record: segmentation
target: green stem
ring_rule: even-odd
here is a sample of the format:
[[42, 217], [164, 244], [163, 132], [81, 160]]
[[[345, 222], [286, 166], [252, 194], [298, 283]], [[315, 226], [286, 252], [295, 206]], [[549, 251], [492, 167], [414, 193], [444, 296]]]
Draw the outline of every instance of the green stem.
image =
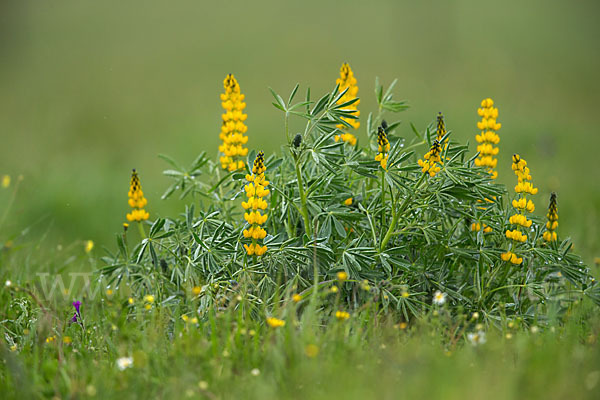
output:
[[310, 238], [312, 235], [312, 229], [309, 218], [308, 211], [306, 204], [306, 195], [304, 191], [299, 157], [294, 155], [296, 173], [299, 192], [301, 204], [301, 214], [303, 218], [306, 233]]
[[[395, 212], [395, 203], [392, 207], [392, 213], [393, 215], [392, 220], [384, 237], [381, 242], [380, 249], [380, 253], [383, 252], [392, 236], [400, 216], [406, 208], [411, 200], [412, 200], [412, 196], [409, 195], [404, 201], [399, 209]], [[415, 186], [415, 193], [419, 188], [424, 179], [425, 175], [423, 173], [421, 177]]]
[[147, 237], [145, 233], [145, 231], [141, 221], [138, 221], [138, 228], [141, 238], [144, 239]]
[[[382, 167], [381, 178], [381, 215], [380, 224], [383, 230], [384, 223], [385, 197], [385, 171]], [[394, 211], [393, 207], [392, 206], [392, 211]]]

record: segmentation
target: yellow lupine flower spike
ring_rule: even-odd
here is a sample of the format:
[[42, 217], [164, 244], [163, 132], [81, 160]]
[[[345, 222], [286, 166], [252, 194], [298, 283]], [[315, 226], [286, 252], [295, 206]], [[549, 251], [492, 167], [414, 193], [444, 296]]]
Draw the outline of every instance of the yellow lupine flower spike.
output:
[[375, 158], [375, 161], [379, 161], [381, 166], [385, 170], [387, 170], [388, 153], [390, 150], [390, 145], [385, 131], [381, 125], [378, 129], [378, 153]]
[[[444, 136], [446, 135], [447, 131], [445, 127], [445, 124], [443, 115], [440, 111], [437, 117], [437, 127], [436, 131], [437, 135], [437, 140], [441, 143]], [[444, 142], [444, 151], [447, 146], [448, 142], [447, 138]]]
[[481, 134], [476, 135], [476, 139], [479, 144], [477, 148], [479, 155], [475, 162], [475, 166], [482, 166], [486, 168], [490, 174], [492, 179], [496, 179], [498, 174], [495, 170], [497, 163], [496, 157], [499, 151], [498, 147], [494, 147], [500, 140], [496, 132], [501, 128], [501, 124], [496, 122], [498, 115], [498, 109], [493, 107], [494, 103], [492, 99], [488, 98], [481, 102], [481, 108], [478, 109], [478, 114], [483, 119], [477, 123], [477, 127], [481, 130]]
[[443, 163], [441, 159], [441, 154], [442, 146], [436, 138], [433, 143], [430, 149], [424, 156], [424, 160], [419, 159], [418, 163], [422, 168], [422, 173], [429, 173], [430, 177], [434, 177], [441, 169], [440, 165]]
[[549, 206], [547, 216], [546, 230], [543, 235], [543, 239], [548, 242], [552, 242], [557, 241], [557, 234], [555, 231], [558, 226], [557, 199], [556, 192], [551, 193]]
[[247, 211], [244, 215], [245, 220], [251, 226], [243, 231], [243, 237], [252, 239], [251, 245], [243, 244], [248, 255], [253, 255], [262, 256], [267, 250], [267, 246], [261, 245], [256, 241], [266, 238], [266, 230], [259, 226], [267, 222], [268, 214], [259, 212], [267, 209], [267, 203], [263, 198], [269, 194], [269, 190], [265, 188], [270, 184], [265, 180], [264, 173], [266, 170], [264, 163], [264, 153], [260, 151], [254, 161], [251, 174], [246, 175], [246, 179], [248, 183], [244, 188], [248, 200], [242, 202], [242, 206]]
[[[339, 105], [357, 98], [358, 86], [356, 85], [357, 81], [348, 63], [343, 63], [340, 72], [340, 77], [335, 81], [339, 86], [339, 91], [340, 93], [347, 89], [346, 93], [336, 102]], [[346, 132], [335, 136], [334, 138], [336, 142], [340, 140], [349, 143], [354, 146], [358, 140], [356, 138], [352, 133]], [[341, 118], [350, 125], [355, 129], [359, 129], [360, 124], [359, 120], [347, 118]], [[356, 109], [361, 100], [358, 100], [354, 103], [346, 108], [349, 110], [354, 111], [353, 114], [358, 117], [361, 113]], [[339, 123], [336, 127], [341, 130], [347, 128], [343, 125]]]
[[129, 206], [134, 209], [126, 215], [127, 221], [136, 221], [140, 222], [149, 218], [149, 213], [144, 210], [144, 208], [147, 204], [147, 200], [144, 196], [141, 186], [140, 180], [138, 175], [135, 169], [133, 169], [130, 182], [130, 188], [128, 193], [129, 201], [128, 199]]
[[[537, 193], [538, 189], [533, 187], [533, 184], [530, 182], [532, 178], [526, 161], [517, 154], [512, 156], [512, 168], [519, 182], [515, 188], [517, 197], [512, 201], [512, 205], [516, 212], [509, 219], [509, 223], [515, 226], [513, 229], [508, 229], [505, 233], [506, 238], [512, 240], [514, 246], [527, 241], [528, 237], [525, 232], [531, 227], [532, 221], [525, 216], [525, 211], [531, 213], [535, 210], [535, 206], [531, 199], [526, 198], [527, 193], [533, 195]], [[501, 260], [517, 264], [522, 264], [522, 258], [509, 250], [501, 255]]]
[[219, 151], [222, 155], [220, 161], [222, 168], [231, 171], [238, 170], [244, 168], [244, 161], [238, 158], [245, 157], [248, 153], [248, 149], [243, 146], [248, 142], [248, 137], [244, 135], [247, 131], [247, 127], [244, 123], [248, 116], [242, 112], [247, 105], [244, 101], [245, 95], [241, 94], [239, 85], [233, 74], [228, 74], [224, 81], [224, 86], [225, 92], [221, 94], [222, 106], [226, 112], [222, 114], [222, 124], [220, 138], [223, 142], [219, 147]]

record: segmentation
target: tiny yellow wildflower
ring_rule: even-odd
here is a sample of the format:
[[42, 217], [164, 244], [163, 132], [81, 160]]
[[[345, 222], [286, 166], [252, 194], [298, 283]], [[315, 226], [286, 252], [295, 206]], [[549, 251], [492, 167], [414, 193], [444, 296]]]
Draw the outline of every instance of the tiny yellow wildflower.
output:
[[11, 177], [8, 175], [3, 175], [2, 180], [2, 187], [4, 188], [8, 188], [10, 185], [11, 181]]
[[350, 318], [350, 314], [348, 312], [344, 311], [336, 311], [335, 316], [339, 321], [344, 321]]
[[353, 202], [353, 198], [351, 197], [349, 198], [348, 198], [344, 201], [344, 205], [349, 206], [351, 206]]
[[149, 294], [150, 295], [145, 295], [143, 299], [148, 303], [153, 303], [155, 301], [155, 297], [153, 295]]
[[295, 294], [292, 296], [292, 300], [296, 303], [300, 302], [302, 300], [302, 296], [299, 294]]
[[341, 271], [337, 273], [337, 279], [342, 282], [348, 279], [348, 275], [345, 271]]
[[202, 288], [199, 286], [194, 286], [192, 290], [192, 292], [194, 296], [198, 296], [202, 291]]
[[307, 344], [305, 348], [305, 352], [306, 356], [310, 358], [314, 358], [318, 355], [319, 351], [319, 347], [317, 345], [313, 344]]
[[267, 324], [272, 328], [277, 328], [285, 326], [285, 321], [274, 317], [268, 317], [266, 320]]
[[91, 252], [94, 247], [94, 242], [92, 240], [88, 240], [84, 242], [85, 246], [84, 245], [86, 254], [87, 253]]

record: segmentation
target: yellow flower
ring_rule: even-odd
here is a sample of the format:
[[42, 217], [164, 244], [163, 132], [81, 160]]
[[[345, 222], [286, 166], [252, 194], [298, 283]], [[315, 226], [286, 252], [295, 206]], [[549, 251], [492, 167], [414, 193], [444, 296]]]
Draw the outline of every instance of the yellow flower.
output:
[[333, 293], [337, 293], [339, 290], [340, 289], [336, 286], [332, 286], [330, 289], [330, 292]]
[[11, 181], [11, 177], [8, 175], [3, 175], [2, 179], [2, 183], [1, 184], [3, 188], [8, 188], [10, 185]]
[[195, 286], [194, 288], [193, 286], [192, 292], [194, 296], [198, 296], [202, 291], [202, 288], [199, 286]]
[[336, 311], [335, 315], [338, 320], [340, 321], [344, 321], [350, 318], [350, 314], [348, 312], [344, 311]]
[[[527, 231], [532, 225], [532, 221], [523, 213], [526, 211], [531, 213], [536, 208], [531, 199], [527, 199], [526, 195], [529, 194], [533, 195], [537, 193], [538, 189], [533, 187], [531, 182], [532, 177], [526, 161], [517, 154], [514, 154], [512, 158], [512, 169], [517, 177], [518, 183], [515, 188], [517, 198], [513, 199], [512, 205], [516, 212], [509, 219], [509, 223], [515, 226], [515, 229], [508, 229], [505, 233], [506, 238], [512, 240], [515, 247], [519, 244], [527, 241], [528, 236], [520, 230]], [[501, 255], [501, 259], [516, 265], [520, 265], [524, 260], [512, 251], [509, 250]]]
[[136, 221], [140, 222], [149, 218], [149, 213], [144, 210], [144, 208], [147, 204], [147, 200], [144, 196], [141, 186], [140, 180], [137, 173], [135, 169], [133, 169], [131, 178], [130, 183], [130, 189], [128, 193], [129, 200], [128, 203], [134, 209], [126, 215], [128, 221]]
[[440, 170], [440, 166], [442, 162], [440, 154], [441, 154], [441, 143], [435, 139], [429, 151], [424, 156], [424, 160], [419, 159], [418, 163], [422, 168], [422, 173], [429, 173], [430, 177], [434, 177]]
[[264, 164], [264, 154], [261, 150], [253, 161], [252, 174], [245, 175], [248, 183], [244, 188], [248, 200], [242, 202], [242, 208], [251, 211], [244, 214], [244, 218], [250, 226], [248, 229], [244, 229], [242, 233], [245, 238], [251, 238], [253, 242], [249, 245], [243, 244], [248, 255], [254, 255], [261, 256], [267, 252], [267, 246], [258, 244], [258, 240], [263, 240], [267, 233], [265, 229], [260, 226], [266, 222], [268, 217], [267, 213], [260, 213], [267, 209], [267, 202], [263, 199], [271, 192], [266, 188], [269, 184], [264, 175], [266, 168]]
[[299, 294], [295, 294], [292, 296], [292, 300], [296, 303], [300, 302], [302, 300], [302, 296]]
[[498, 109], [493, 107], [494, 103], [492, 99], [488, 98], [481, 102], [481, 108], [478, 109], [478, 114], [483, 119], [477, 123], [477, 127], [481, 130], [481, 134], [476, 135], [476, 139], [479, 144], [477, 148], [479, 155], [475, 161], [475, 165], [485, 167], [490, 174], [492, 179], [497, 179], [497, 171], [494, 170], [497, 164], [497, 159], [493, 157], [497, 156], [499, 149], [493, 146], [498, 144], [500, 140], [496, 132], [501, 128], [501, 124], [496, 122], [498, 115]]
[[248, 153], [248, 149], [243, 146], [248, 142], [248, 137], [244, 135], [247, 131], [247, 127], [244, 123], [248, 116], [242, 112], [246, 108], [245, 97], [240, 91], [239, 85], [233, 74], [228, 74], [224, 81], [224, 87], [225, 93], [221, 94], [222, 106], [226, 112], [222, 116], [222, 123], [220, 135], [222, 143], [219, 147], [219, 151], [222, 155], [220, 158], [221, 167], [226, 170], [233, 171], [244, 168], [245, 164], [239, 157], [245, 157]]
[[189, 318], [188, 316], [184, 314], [184, 315], [181, 316], [181, 318], [184, 322], [188, 322]]
[[114, 291], [111, 289], [107, 289], [106, 291], [106, 295], [109, 296], [113, 295]]
[[266, 321], [269, 326], [273, 328], [277, 328], [285, 326], [285, 321], [274, 317], [268, 317]]
[[319, 351], [319, 347], [314, 344], [307, 344], [305, 348], [305, 352], [306, 356], [310, 358], [314, 358], [318, 355]]
[[84, 242], [85, 244], [85, 252], [88, 253], [94, 248], [94, 242], [92, 240], [88, 240]]
[[45, 343], [51, 343], [55, 341], [56, 340], [56, 336], [54, 334], [53, 336], [47, 337], [45, 341], [47, 342]]
[[547, 216], [546, 230], [543, 234], [543, 239], [548, 242], [557, 241], [557, 234], [555, 231], [558, 225], [557, 200], [556, 193], [552, 192], [550, 198]]
[[387, 134], [381, 125], [378, 129], [378, 139], [377, 137], [378, 145], [378, 153], [375, 158], [375, 161], [379, 161], [382, 169], [387, 170], [388, 153], [390, 150], [390, 146], [389, 142], [387, 138]]
[[134, 304], [134, 299], [131, 297], [128, 298], [128, 302], [131, 306], [131, 304]]
[[[337, 79], [336, 84], [338, 84], [340, 93], [347, 89], [346, 93], [336, 102], [340, 105], [357, 98], [358, 86], [356, 85], [357, 81], [350, 67], [347, 63], [341, 65], [340, 74], [340, 78]], [[335, 136], [334, 138], [336, 142], [340, 140], [349, 143], [354, 146], [356, 144], [357, 140], [355, 136], [349, 132], [345, 132]], [[356, 109], [360, 101], [358, 98], [354, 103], [346, 107], [345, 110], [351, 111], [354, 116], [358, 117], [361, 113]], [[359, 129], [360, 123], [357, 119], [347, 118], [342, 118], [342, 120], [350, 125], [355, 129]], [[337, 128], [341, 130], [347, 128], [342, 124], [338, 124]]]
[[344, 281], [348, 279], [348, 275], [345, 271], [341, 271], [336, 274], [338, 280], [343, 282]]
[[63, 343], [66, 344], [71, 344], [72, 342], [72, 341], [71, 337], [67, 336], [64, 336], [63, 339]]
[[144, 301], [151, 304], [154, 303], [155, 299], [156, 298], [152, 295], [150, 293], [149, 295], [145, 295], [143, 299], [144, 299]]
[[353, 202], [353, 198], [351, 197], [349, 198], [348, 198], [344, 201], [344, 205], [349, 206], [351, 206]]

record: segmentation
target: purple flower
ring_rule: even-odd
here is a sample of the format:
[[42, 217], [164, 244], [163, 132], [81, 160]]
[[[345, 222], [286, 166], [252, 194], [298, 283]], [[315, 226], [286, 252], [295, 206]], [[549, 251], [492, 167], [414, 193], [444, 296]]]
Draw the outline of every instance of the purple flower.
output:
[[81, 317], [80, 312], [81, 301], [76, 301], [72, 303], [76, 311], [73, 316], [70, 320], [71, 323], [75, 323], [78, 322], [78, 316], [79, 318]]
[[80, 301], [76, 301], [72, 303], [74, 307], [76, 310], [76, 314], [79, 315], [80, 313], [80, 309], [81, 303]]

